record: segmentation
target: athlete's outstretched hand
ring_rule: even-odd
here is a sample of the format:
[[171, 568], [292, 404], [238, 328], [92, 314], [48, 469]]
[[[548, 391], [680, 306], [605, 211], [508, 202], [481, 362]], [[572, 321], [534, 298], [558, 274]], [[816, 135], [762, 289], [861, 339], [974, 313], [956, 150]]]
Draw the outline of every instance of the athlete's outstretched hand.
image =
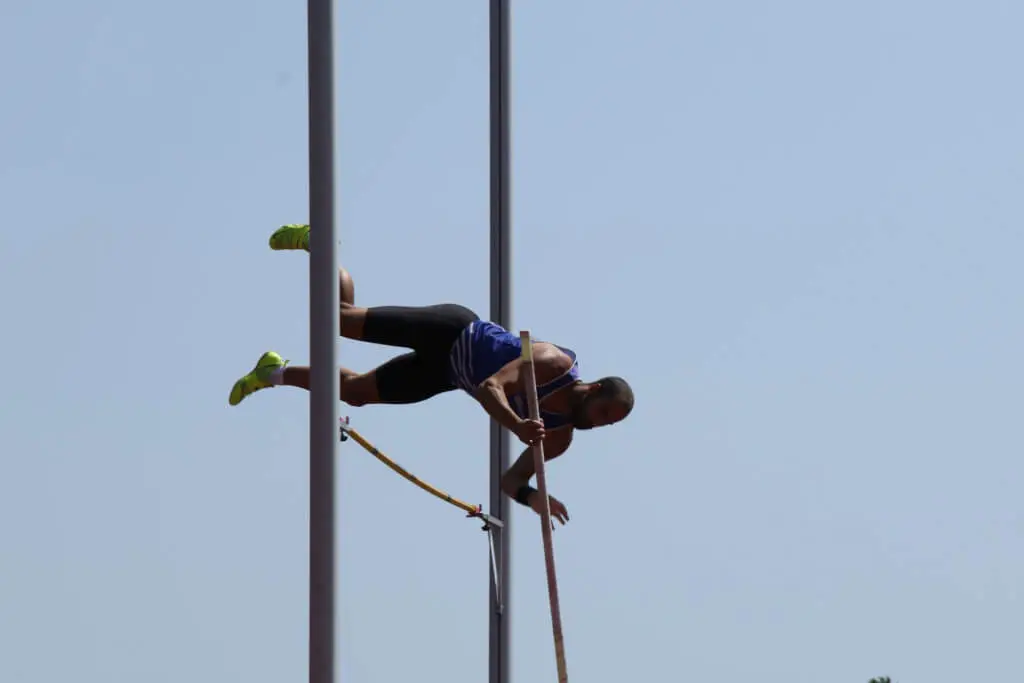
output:
[[[556, 520], [563, 525], [570, 519], [565, 505], [554, 497], [549, 495], [550, 514], [553, 522]], [[543, 498], [538, 494], [534, 494], [531, 498], [531, 508], [539, 515], [543, 516]]]
[[518, 438], [526, 445], [532, 445], [543, 440], [545, 436], [545, 430], [543, 422], [538, 420], [523, 420], [516, 425], [515, 432]]

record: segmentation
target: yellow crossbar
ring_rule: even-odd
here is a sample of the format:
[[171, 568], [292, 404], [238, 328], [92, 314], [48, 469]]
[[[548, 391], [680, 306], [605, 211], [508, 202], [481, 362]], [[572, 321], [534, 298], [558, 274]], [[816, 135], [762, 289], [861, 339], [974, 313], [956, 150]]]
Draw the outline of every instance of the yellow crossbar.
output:
[[482, 506], [475, 506], [458, 499], [420, 479], [383, 453], [354, 429], [348, 425], [346, 420], [342, 422], [341, 430], [343, 434], [350, 437], [366, 450], [380, 461], [409, 481], [438, 498], [466, 512], [468, 516], [481, 518], [489, 525], [503, 527], [502, 521], [482, 512]]

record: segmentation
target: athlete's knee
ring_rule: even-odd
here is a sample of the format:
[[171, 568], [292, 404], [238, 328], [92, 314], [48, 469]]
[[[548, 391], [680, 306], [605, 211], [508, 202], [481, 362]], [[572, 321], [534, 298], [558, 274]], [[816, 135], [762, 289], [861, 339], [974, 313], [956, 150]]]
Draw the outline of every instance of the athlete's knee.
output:
[[360, 340], [363, 338], [363, 331], [366, 315], [366, 309], [356, 307], [350, 303], [342, 302], [340, 306], [339, 319], [340, 335], [349, 339]]
[[340, 399], [351, 406], [358, 407], [380, 402], [376, 384], [376, 379], [373, 373], [362, 375], [344, 376], [340, 377]]
[[340, 301], [343, 307], [346, 305], [354, 306], [355, 291], [354, 290], [354, 282], [351, 276], [345, 268], [341, 267], [339, 270], [339, 291]]
[[349, 405], [353, 407], [360, 407], [371, 404], [374, 402], [364, 395], [358, 394], [347, 394], [342, 391], [342, 400]]

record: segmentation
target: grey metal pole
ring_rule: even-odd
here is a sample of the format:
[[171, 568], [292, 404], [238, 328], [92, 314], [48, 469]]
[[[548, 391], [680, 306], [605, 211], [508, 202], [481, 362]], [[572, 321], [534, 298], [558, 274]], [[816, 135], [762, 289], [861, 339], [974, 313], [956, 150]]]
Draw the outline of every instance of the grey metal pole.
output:
[[310, 252], [309, 279], [310, 316], [310, 360], [311, 374], [309, 426], [310, 453], [309, 584], [309, 683], [335, 683], [335, 467], [339, 438], [338, 404], [339, 388], [336, 344], [339, 331], [339, 285], [337, 270], [334, 192], [334, 79], [333, 0], [308, 0], [308, 100]]
[[[509, 59], [510, 35], [510, 0], [490, 0], [490, 242], [490, 319], [511, 330], [511, 225]], [[510, 501], [501, 491], [501, 477], [510, 464], [511, 435], [492, 420], [490, 435], [491, 466], [490, 473], [490, 512], [504, 522], [504, 526], [498, 533], [496, 552], [503, 609], [499, 612], [499, 603], [494, 582], [490, 580], [490, 632], [489, 657], [490, 683], [510, 683], [510, 569]]]

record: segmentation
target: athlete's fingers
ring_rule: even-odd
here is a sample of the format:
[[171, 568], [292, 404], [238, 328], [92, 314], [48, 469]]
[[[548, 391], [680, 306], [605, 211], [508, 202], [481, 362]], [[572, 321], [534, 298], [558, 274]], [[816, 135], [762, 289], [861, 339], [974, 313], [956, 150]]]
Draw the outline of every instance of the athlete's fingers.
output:
[[546, 432], [542, 422], [535, 420], [531, 420], [529, 423], [529, 428], [527, 432], [530, 445], [534, 445], [544, 440], [546, 436]]
[[567, 522], [569, 518], [567, 510], [564, 505], [559, 501], [551, 500], [550, 504], [552, 517], [558, 520], [563, 526]]

